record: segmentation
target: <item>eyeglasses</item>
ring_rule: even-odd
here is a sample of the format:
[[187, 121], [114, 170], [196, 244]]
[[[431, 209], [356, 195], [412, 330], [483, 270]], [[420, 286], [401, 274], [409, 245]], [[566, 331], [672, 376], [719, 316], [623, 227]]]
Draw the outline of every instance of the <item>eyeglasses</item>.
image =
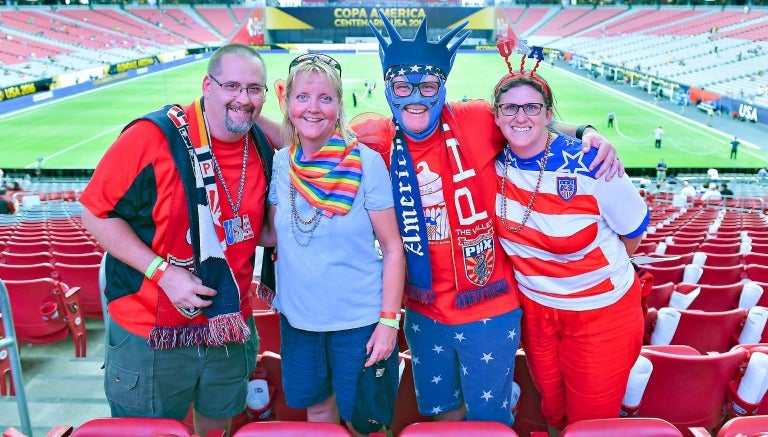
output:
[[308, 62], [315, 62], [319, 61], [335, 69], [338, 73], [340, 78], [342, 73], [342, 69], [340, 63], [331, 57], [327, 55], [319, 53], [309, 53], [300, 56], [292, 60], [289, 66], [289, 75], [293, 68], [303, 63]]
[[264, 98], [269, 88], [265, 85], [258, 85], [243, 86], [235, 82], [229, 82], [221, 83], [216, 78], [209, 74], [208, 76], [217, 84], [221, 87], [224, 92], [231, 97], [238, 97], [244, 89], [249, 98]]
[[541, 103], [530, 103], [520, 104], [508, 103], [504, 103], [496, 106], [497, 110], [504, 116], [512, 116], [516, 115], [521, 107], [525, 114], [529, 116], [535, 116], [540, 114], [545, 104]]
[[440, 88], [440, 82], [434, 81], [430, 81], [415, 83], [404, 81], [391, 81], [391, 87], [394, 95], [398, 97], [407, 97], [412, 95], [414, 89], [418, 87], [421, 97], [432, 97], [436, 95]]

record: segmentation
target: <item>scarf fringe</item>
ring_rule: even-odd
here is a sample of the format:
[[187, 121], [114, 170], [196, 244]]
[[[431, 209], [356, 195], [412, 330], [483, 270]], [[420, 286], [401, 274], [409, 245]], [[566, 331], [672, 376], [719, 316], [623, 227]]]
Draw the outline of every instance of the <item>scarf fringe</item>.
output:
[[260, 299], [266, 303], [271, 307], [276, 296], [276, 292], [270, 287], [260, 282], [257, 288], [256, 292], [256, 296]]
[[148, 339], [148, 345], [153, 349], [168, 349], [180, 347], [197, 346], [205, 343], [209, 328], [207, 325], [186, 325], [188, 326], [170, 327], [155, 327], [150, 331]]
[[245, 322], [239, 312], [219, 315], [209, 319], [208, 331], [206, 337], [206, 344], [213, 346], [222, 346], [228, 343], [247, 343], [250, 339], [251, 333], [250, 329]]
[[499, 280], [479, 288], [459, 292], [456, 296], [456, 306], [459, 308], [465, 308], [475, 304], [493, 299], [508, 293], [511, 290], [505, 278]]
[[418, 287], [412, 284], [406, 284], [405, 289], [405, 294], [411, 299], [419, 302], [425, 304], [430, 304], [436, 301], [436, 296], [433, 290]]

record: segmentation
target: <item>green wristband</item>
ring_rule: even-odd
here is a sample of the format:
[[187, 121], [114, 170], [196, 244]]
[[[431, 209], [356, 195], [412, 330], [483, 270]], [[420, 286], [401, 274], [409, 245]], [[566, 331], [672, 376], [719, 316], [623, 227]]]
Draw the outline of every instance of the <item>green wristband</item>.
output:
[[399, 323], [398, 321], [394, 319], [380, 318], [379, 323], [395, 329], [399, 329]]
[[146, 270], [144, 274], [147, 279], [151, 279], [158, 267], [164, 260], [161, 256], [156, 256], [150, 263]]

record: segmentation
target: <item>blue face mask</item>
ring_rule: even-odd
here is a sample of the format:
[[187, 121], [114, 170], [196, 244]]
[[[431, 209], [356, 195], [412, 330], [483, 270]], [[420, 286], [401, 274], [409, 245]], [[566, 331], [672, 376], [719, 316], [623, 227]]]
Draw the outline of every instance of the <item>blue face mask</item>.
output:
[[[395, 96], [392, 90], [391, 83], [391, 78], [386, 84], [385, 95], [391, 109], [394, 119], [398, 122], [405, 133], [410, 137], [417, 140], [421, 140], [429, 136], [437, 129], [441, 112], [445, 104], [446, 92], [444, 79], [437, 78], [440, 83], [440, 88], [438, 92], [435, 96], [427, 97], [423, 97], [417, 88], [414, 89], [410, 96], [404, 97]], [[427, 106], [429, 113], [429, 123], [426, 129], [420, 132], [414, 132], [408, 129], [403, 122], [403, 109], [410, 104], [421, 104]], [[403, 76], [409, 81], [413, 83], [422, 82], [427, 75], [417, 74], [411, 74]]]

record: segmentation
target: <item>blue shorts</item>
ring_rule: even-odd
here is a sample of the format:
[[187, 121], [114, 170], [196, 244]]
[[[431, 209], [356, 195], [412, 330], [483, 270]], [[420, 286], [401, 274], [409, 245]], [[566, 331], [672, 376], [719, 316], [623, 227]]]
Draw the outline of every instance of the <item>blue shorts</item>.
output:
[[151, 349], [147, 343], [147, 339], [130, 333], [113, 321], [109, 323], [106, 348], [105, 390], [113, 417], [162, 417], [183, 420], [193, 403], [196, 411], [204, 416], [215, 419], [223, 419], [235, 416], [245, 410], [249, 376], [255, 366], [258, 340], [252, 317], [247, 321], [252, 333], [251, 340], [245, 344], [229, 344], [225, 347], [195, 346], [161, 350]]
[[422, 415], [432, 416], [454, 410], [466, 404], [468, 421], [493, 421], [503, 423], [511, 426], [514, 420], [511, 412], [512, 404], [512, 387], [515, 357], [519, 345], [522, 310], [518, 308], [510, 312], [471, 323], [452, 325], [443, 324], [409, 309], [405, 313], [404, 328], [408, 344], [411, 350], [415, 386], [419, 411]]
[[[282, 382], [287, 404], [294, 408], [306, 408], [324, 401], [335, 393], [340, 417], [346, 421], [350, 421], [356, 401], [358, 377], [366, 359], [366, 345], [377, 324], [347, 330], [323, 332], [304, 331], [292, 327], [285, 317], [281, 315], [281, 344]], [[397, 348], [387, 360], [387, 369], [397, 375], [399, 371]]]

